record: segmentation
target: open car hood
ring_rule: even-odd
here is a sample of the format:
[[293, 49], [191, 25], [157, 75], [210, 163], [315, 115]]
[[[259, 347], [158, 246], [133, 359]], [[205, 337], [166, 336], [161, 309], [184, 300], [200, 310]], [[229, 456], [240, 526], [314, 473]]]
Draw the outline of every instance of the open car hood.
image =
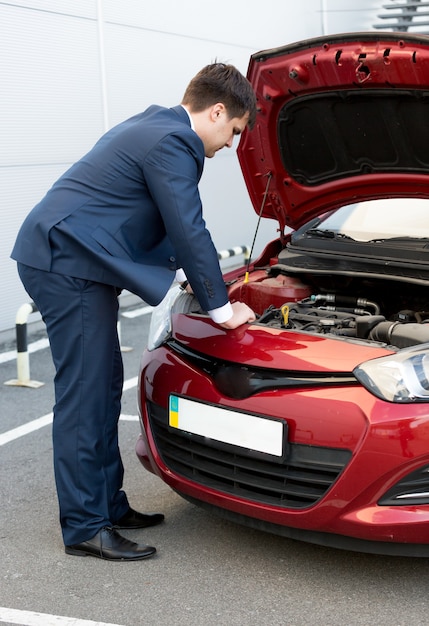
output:
[[363, 32], [320, 37], [279, 48], [262, 51], [251, 56], [247, 75], [257, 95], [258, 113], [254, 129], [243, 133], [238, 149], [238, 156], [251, 200], [258, 215], [278, 220], [281, 234], [286, 227], [296, 229], [313, 217], [357, 200], [404, 196], [429, 197], [429, 37], [404, 33]]

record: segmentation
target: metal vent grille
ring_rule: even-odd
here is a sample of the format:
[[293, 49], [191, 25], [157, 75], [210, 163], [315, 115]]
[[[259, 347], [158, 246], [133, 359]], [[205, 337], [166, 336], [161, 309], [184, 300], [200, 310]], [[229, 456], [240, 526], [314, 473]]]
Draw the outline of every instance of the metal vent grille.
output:
[[377, 15], [380, 21], [373, 25], [375, 29], [396, 31], [403, 32], [411, 32], [421, 34], [429, 34], [429, 0], [390, 0], [390, 2], [382, 5], [383, 12]]
[[169, 429], [167, 410], [152, 403], [148, 403], [148, 416], [158, 452], [166, 466], [174, 472], [199, 484], [222, 492], [253, 501], [287, 508], [298, 509], [311, 506], [324, 496], [343, 470], [351, 457], [351, 451], [296, 444], [289, 444], [289, 454], [284, 462], [280, 463], [252, 458], [244, 452], [238, 455], [235, 449], [230, 451], [224, 445], [218, 447], [215, 441]]

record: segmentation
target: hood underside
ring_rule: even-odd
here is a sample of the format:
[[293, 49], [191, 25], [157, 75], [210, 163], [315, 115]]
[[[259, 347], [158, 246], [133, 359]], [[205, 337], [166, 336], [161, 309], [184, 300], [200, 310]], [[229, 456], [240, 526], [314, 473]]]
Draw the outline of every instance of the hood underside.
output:
[[399, 33], [366, 32], [322, 37], [254, 54], [251, 58], [247, 75], [257, 95], [258, 113], [254, 129], [243, 134], [238, 149], [238, 156], [255, 212], [279, 221], [281, 233], [286, 227], [297, 228], [313, 217], [357, 200], [404, 196], [429, 197], [429, 37]]

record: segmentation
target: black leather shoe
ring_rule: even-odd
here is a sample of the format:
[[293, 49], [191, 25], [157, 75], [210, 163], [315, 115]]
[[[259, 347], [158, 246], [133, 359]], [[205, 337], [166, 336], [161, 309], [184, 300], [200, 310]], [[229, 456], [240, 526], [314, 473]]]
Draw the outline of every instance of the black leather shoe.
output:
[[156, 548], [150, 546], [138, 544], [123, 537], [113, 527], [104, 527], [90, 540], [77, 544], [65, 546], [65, 552], [70, 555], [83, 556], [92, 556], [107, 560], [120, 560], [131, 561], [144, 559], [150, 557], [156, 553]]
[[164, 515], [160, 513], [149, 514], [145, 514], [135, 511], [131, 507], [127, 513], [120, 518], [114, 525], [115, 528], [124, 529], [135, 529], [144, 528], [156, 525], [161, 523], [164, 519]]

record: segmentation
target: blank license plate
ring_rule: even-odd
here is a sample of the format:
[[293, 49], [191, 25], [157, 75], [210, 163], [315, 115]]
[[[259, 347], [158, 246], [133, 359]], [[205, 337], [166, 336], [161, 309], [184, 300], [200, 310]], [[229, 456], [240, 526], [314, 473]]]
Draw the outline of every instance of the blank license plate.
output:
[[171, 395], [169, 407], [169, 423], [170, 427], [183, 431], [246, 449], [268, 454], [278, 457], [283, 457], [284, 435], [284, 422], [232, 410], [187, 399], [179, 396]]

